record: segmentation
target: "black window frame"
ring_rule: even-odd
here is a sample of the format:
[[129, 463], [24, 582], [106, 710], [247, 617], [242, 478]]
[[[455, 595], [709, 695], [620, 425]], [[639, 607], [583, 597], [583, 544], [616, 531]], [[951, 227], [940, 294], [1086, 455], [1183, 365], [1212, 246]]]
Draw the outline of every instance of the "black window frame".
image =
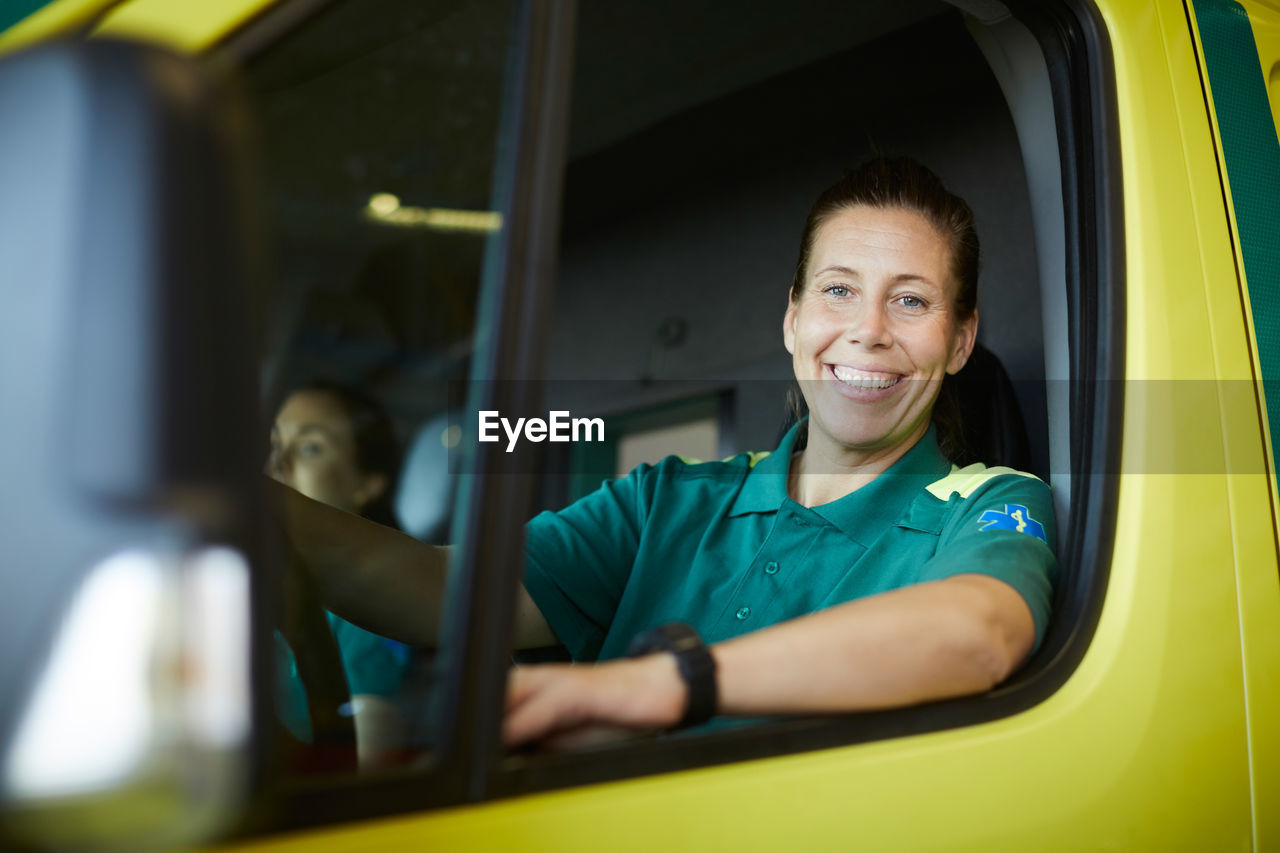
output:
[[[488, 473], [501, 468], [501, 445], [484, 444], [475, 452], [468, 472], [481, 487], [465, 491], [464, 535], [454, 544], [455, 578], [446, 594], [456, 616], [447, 623], [441, 646], [451, 648], [453, 669], [442, 681], [437, 748], [425, 768], [390, 771], [368, 776], [342, 774], [289, 778], [263, 773], [247, 793], [254, 804], [232, 837], [248, 837], [463, 804], [484, 798], [488, 769], [495, 760], [511, 638], [509, 624], [491, 614], [515, 612], [515, 588], [506, 588], [488, 567], [523, 560], [523, 542], [481, 534], [488, 529], [520, 529], [533, 500], [533, 479]], [[506, 76], [511, 90], [504, 93], [494, 180], [496, 205], [506, 225], [485, 247], [485, 278], [476, 324], [487, 324], [486, 346], [475, 351], [473, 375], [500, 376], [507, 381], [473, 383], [474, 405], [500, 411], [521, 410], [540, 403], [537, 382], [545, 356], [545, 338], [529, 331], [545, 328], [551, 311], [551, 289], [538, 284], [554, 280], [573, 38], [575, 0], [516, 0], [515, 33]], [[242, 67], [339, 0], [282, 0], [210, 50], [210, 61]], [[269, 667], [260, 667], [256, 692], [270, 691]]]

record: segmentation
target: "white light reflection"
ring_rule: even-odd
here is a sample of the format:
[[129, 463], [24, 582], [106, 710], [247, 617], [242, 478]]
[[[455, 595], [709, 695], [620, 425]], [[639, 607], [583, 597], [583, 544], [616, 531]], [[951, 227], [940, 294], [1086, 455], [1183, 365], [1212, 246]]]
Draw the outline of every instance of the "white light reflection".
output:
[[185, 563], [184, 580], [187, 595], [184, 601], [186, 662], [180, 669], [192, 733], [199, 743], [213, 748], [231, 748], [239, 746], [247, 739], [250, 729], [250, 677], [249, 567], [240, 552], [224, 547], [213, 547], [198, 552]]
[[163, 587], [163, 566], [155, 554], [129, 550], [108, 558], [93, 569], [73, 602], [27, 708], [5, 770], [6, 787], [11, 796], [36, 798], [79, 793], [109, 787], [129, 774], [146, 753], [152, 724], [149, 681]]

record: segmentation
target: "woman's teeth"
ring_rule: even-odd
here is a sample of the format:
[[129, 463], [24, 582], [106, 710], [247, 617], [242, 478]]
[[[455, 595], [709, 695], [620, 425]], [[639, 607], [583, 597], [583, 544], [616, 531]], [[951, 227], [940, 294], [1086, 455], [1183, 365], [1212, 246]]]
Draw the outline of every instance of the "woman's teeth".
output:
[[833, 365], [832, 370], [837, 379], [850, 387], [867, 390], [876, 390], [888, 388], [898, 383], [901, 379], [900, 375], [868, 372], [840, 365]]

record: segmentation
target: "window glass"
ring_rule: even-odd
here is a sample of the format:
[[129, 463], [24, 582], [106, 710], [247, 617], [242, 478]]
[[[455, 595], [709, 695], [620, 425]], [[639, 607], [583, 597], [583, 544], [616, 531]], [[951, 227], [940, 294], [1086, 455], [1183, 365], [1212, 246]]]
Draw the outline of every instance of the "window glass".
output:
[[[671, 455], [709, 459], [774, 449], [794, 418], [788, 403], [793, 367], [781, 333], [802, 225], [813, 199], [845, 170], [877, 152], [920, 159], [973, 207], [983, 247], [979, 339], [1013, 380], [1015, 410], [1025, 421], [1025, 470], [1047, 472], [1049, 420], [1044, 399], [1044, 345], [1032, 211], [1017, 133], [998, 85], [955, 8], [934, 0], [915, 0], [895, 6], [834, 0], [702, 4], [695, 16], [676, 0], [580, 3], [559, 259], [550, 329], [524, 329], [548, 340], [542, 412], [510, 413], [543, 418], [538, 472], [534, 509], [559, 511], [634, 467]], [[379, 3], [339, 4], [255, 62], [250, 70], [263, 130], [276, 274], [264, 378], [274, 409], [314, 377], [354, 385], [386, 407], [406, 458], [391, 493], [391, 520], [419, 539], [448, 543], [454, 491], [448, 455], [473, 437], [477, 412], [457, 412], [455, 391], [469, 378], [485, 244], [502, 224], [490, 199], [512, 11], [506, 3]], [[386, 694], [359, 690], [352, 676], [380, 668], [343, 661], [355, 702], [338, 704], [336, 715], [393, 712], [388, 762], [421, 760], [433, 746], [431, 697], [441, 659], [373, 638], [376, 653], [403, 663], [402, 681]], [[316, 708], [287, 677], [304, 664], [283, 636], [278, 640], [281, 723], [299, 740], [315, 739]], [[600, 440], [545, 441], [557, 415], [604, 423]], [[490, 501], [503, 501], [528, 482], [526, 466], [476, 485]], [[745, 623], [754, 609], [726, 597], [712, 606]], [[563, 657], [564, 649], [512, 649], [521, 662]], [[325, 616], [341, 654], [345, 629]], [[563, 610], [579, 613], [569, 590]]]
[[[656, 464], [668, 454], [714, 461], [750, 451], [773, 451], [793, 419], [788, 410], [793, 360], [784, 345], [783, 322], [807, 211], [823, 189], [874, 153], [911, 156], [925, 164], [973, 208], [982, 245], [979, 340], [1012, 380], [1012, 412], [1026, 421], [1020, 469], [1048, 472], [1048, 422], [1044, 399], [1044, 339], [1032, 212], [1018, 135], [998, 83], [956, 9], [939, 1], [885, 4], [810, 1], [700, 4], [696, 16], [676, 2], [582, 3], [579, 13], [560, 261], [547, 372], [547, 409], [604, 421], [605, 444], [617, 443], [607, 461], [586, 441], [564, 454], [548, 448], [548, 483], [568, 482], [568, 491], [541, 490], [545, 508], [557, 511], [609, 480], [605, 498], [564, 515], [563, 529], [539, 518], [530, 535], [530, 594], [556, 612], [549, 621], [575, 657], [616, 656], [626, 645], [613, 635], [611, 617], [639, 625], [638, 562], [616, 576], [597, 567], [578, 573], [534, 566], [543, 545], [559, 559], [585, 518], [617, 521], [619, 542], [632, 528], [612, 507], [632, 499], [633, 491], [611, 484], [638, 463]], [[748, 578], [753, 550], [745, 548], [742, 563], [723, 567], [727, 577], [706, 596], [709, 633], [732, 636], [770, 609], [772, 574]], [[653, 560], [692, 601], [711, 587], [678, 558]], [[672, 595], [654, 610], [651, 627], [689, 611]], [[711, 410], [663, 419], [661, 412], [710, 398]], [[612, 558], [615, 540], [592, 539], [581, 551]], [[644, 528], [642, 542], [680, 539]], [[761, 561], [761, 572], [778, 572], [782, 558]], [[643, 503], [647, 479], [633, 490]]]
[[[515, 5], [507, 0], [363, 0], [335, 4], [254, 60], [247, 69], [261, 138], [268, 236], [274, 275], [267, 299], [267, 348], [263, 371], [267, 408], [275, 414], [267, 471], [315, 500], [388, 524], [432, 543], [447, 542], [455, 492], [448, 466], [447, 402], [449, 385], [468, 378], [486, 246], [502, 226], [494, 205], [493, 177]], [[412, 647], [365, 629], [321, 608], [313, 595], [302, 605], [286, 591], [282, 629], [276, 633], [275, 705], [297, 767], [307, 770], [352, 769], [353, 726], [361, 769], [419, 763], [437, 746], [431, 710], [445, 653]]]

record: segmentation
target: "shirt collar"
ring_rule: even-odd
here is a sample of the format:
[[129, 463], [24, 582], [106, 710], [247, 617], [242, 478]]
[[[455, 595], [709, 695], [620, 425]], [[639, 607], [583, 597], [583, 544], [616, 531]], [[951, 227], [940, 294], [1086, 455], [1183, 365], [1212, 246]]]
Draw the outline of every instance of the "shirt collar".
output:
[[[951, 464], [938, 447], [935, 427], [931, 424], [924, 436], [888, 469], [870, 483], [838, 500], [811, 509], [855, 540], [867, 544], [865, 540], [882, 532], [885, 527], [898, 521], [916, 495], [930, 483], [946, 475], [951, 470]], [[806, 421], [802, 421], [790, 429], [773, 453], [761, 460], [751, 469], [730, 511], [730, 516], [753, 512], [776, 512], [789, 498], [787, 491], [787, 476], [798, 432]]]
[[793, 425], [784, 436], [775, 450], [757, 462], [748, 473], [729, 513], [733, 516], [756, 512], [776, 512], [788, 497], [787, 483], [791, 459], [800, 429], [806, 422], [807, 418]]

